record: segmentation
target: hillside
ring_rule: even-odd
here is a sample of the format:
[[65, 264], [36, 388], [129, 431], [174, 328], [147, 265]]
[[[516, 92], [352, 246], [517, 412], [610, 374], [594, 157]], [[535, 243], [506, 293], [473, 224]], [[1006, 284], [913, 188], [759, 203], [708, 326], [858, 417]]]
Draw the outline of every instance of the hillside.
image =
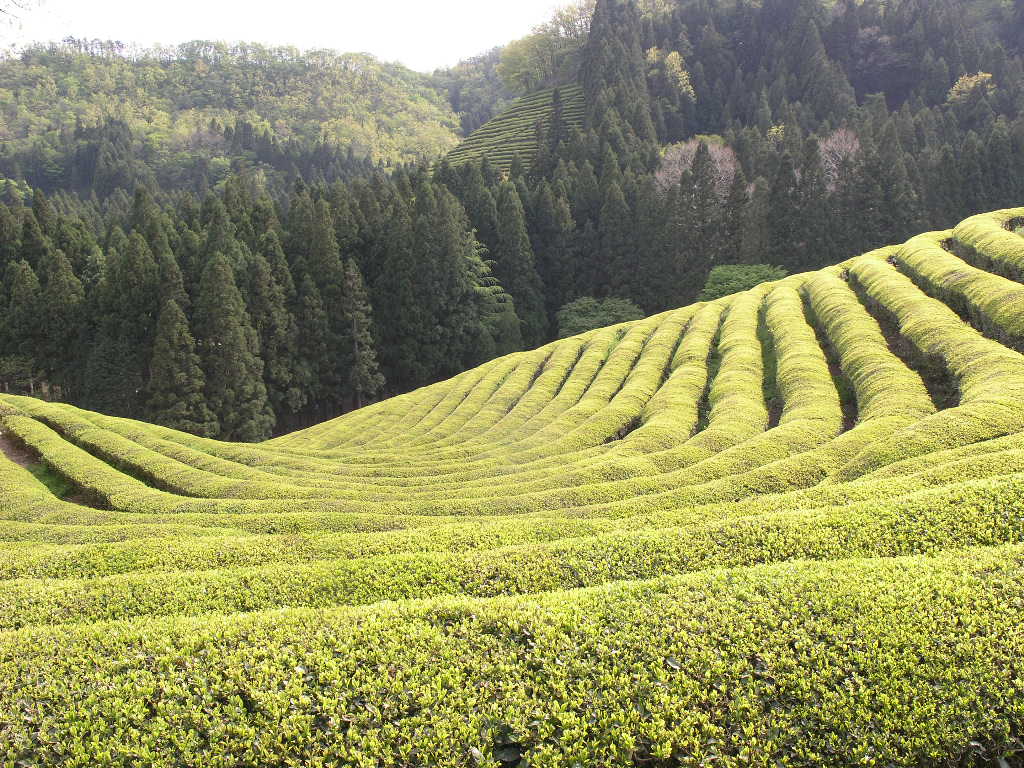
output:
[[308, 178], [335, 176], [349, 154], [375, 162], [399, 163], [434, 158], [455, 145], [458, 119], [429, 77], [366, 55], [199, 41], [165, 49], [127, 50], [122, 44], [93, 41], [67, 41], [61, 44], [39, 45], [0, 59], [0, 176], [21, 179], [48, 192], [60, 189], [101, 196], [142, 183], [164, 189], [199, 188], [218, 182], [232, 170], [261, 167], [266, 173], [299, 173]]
[[[229, 444], [24, 397], [0, 396], [6, 458], [1, 460], [0, 756], [8, 764], [560, 766], [635, 765], [1013, 765], [1020, 759], [1024, 711], [1024, 640], [1018, 628], [1024, 596], [1024, 522], [1020, 501], [1024, 464], [1024, 237], [1012, 230], [1024, 220], [1020, 208], [972, 217], [955, 227], [742, 293], [503, 357], [456, 377], [264, 444]], [[26, 446], [57, 477], [71, 482], [74, 501], [61, 501], [19, 464]]]
[[497, 169], [504, 172], [509, 170], [516, 155], [528, 168], [538, 151], [538, 138], [550, 131], [554, 112], [553, 103], [556, 90], [559, 96], [561, 120], [566, 129], [583, 127], [584, 105], [582, 89], [578, 86], [566, 86], [556, 89], [547, 89], [516, 100], [505, 110], [472, 133], [447, 156], [450, 163], [456, 165], [486, 158]]

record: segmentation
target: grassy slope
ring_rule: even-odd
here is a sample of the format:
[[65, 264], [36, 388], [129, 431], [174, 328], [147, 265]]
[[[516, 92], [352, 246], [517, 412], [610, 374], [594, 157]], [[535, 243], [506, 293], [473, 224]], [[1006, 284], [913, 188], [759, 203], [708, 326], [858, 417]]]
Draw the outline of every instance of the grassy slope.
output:
[[261, 445], [226, 444], [28, 398], [0, 397], [3, 429], [37, 453], [93, 506], [63, 502], [15, 462], [0, 460], [0, 759], [14, 765], [191, 765], [993, 765], [1020, 760], [1024, 713], [1024, 566], [1024, 238], [1010, 230], [1024, 209], [975, 216], [954, 228], [743, 293], [504, 357], [444, 382]]

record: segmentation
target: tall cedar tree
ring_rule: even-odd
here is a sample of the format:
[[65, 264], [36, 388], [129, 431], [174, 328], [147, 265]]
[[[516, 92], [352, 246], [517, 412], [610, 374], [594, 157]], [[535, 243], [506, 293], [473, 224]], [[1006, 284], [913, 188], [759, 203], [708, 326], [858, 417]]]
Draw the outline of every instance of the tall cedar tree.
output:
[[356, 408], [361, 408], [365, 402], [379, 394], [383, 389], [385, 381], [378, 366], [372, 331], [372, 312], [361, 274], [353, 259], [348, 259], [344, 266], [344, 290], [341, 313], [347, 327], [349, 338], [348, 391], [352, 393]]
[[219, 424], [205, 401], [205, 381], [194, 339], [189, 330], [188, 321], [183, 311], [172, 298], [165, 302], [159, 317], [149, 372], [148, 396], [146, 409], [147, 419], [164, 426], [202, 436], [213, 437], [219, 433]]
[[252, 326], [230, 264], [225, 256], [215, 253], [204, 270], [197, 297], [195, 331], [206, 382], [205, 392], [207, 404], [219, 422], [219, 436], [222, 440], [252, 442], [268, 438], [276, 420], [269, 406], [263, 378], [263, 364], [259, 356], [259, 342]]
[[160, 304], [159, 269], [144, 238], [137, 231], [128, 238], [116, 227], [108, 240], [107, 258], [98, 294], [100, 324], [96, 331], [95, 346], [87, 365], [85, 386], [89, 406], [99, 411], [127, 417], [140, 417], [143, 413], [144, 390]]
[[70, 263], [61, 250], [55, 250], [47, 258], [43, 266], [44, 285], [42, 299], [44, 308], [43, 321], [44, 333], [38, 352], [42, 369], [51, 381], [62, 388], [64, 397], [71, 396], [70, 388], [78, 378], [78, 364], [80, 360], [82, 319], [84, 310], [85, 294], [81, 281], [76, 277]]
[[517, 314], [520, 320], [523, 343], [529, 348], [537, 347], [548, 339], [548, 322], [541, 281], [536, 269], [535, 260], [525, 224], [524, 214], [518, 191], [512, 182], [506, 181], [500, 187], [498, 201], [498, 246], [493, 255], [496, 277], [514, 301]]
[[642, 48], [640, 19], [634, 2], [630, 0], [598, 0], [596, 6], [580, 70], [587, 105], [589, 126], [601, 140], [609, 141], [621, 153], [620, 164], [638, 171], [648, 169], [655, 152], [655, 132], [652, 120], [646, 73], [647, 69]]
[[21, 260], [8, 266], [4, 279], [8, 303], [2, 321], [5, 354], [10, 354], [27, 357], [35, 360], [39, 354], [39, 344], [44, 336], [42, 293], [42, 289], [37, 276], [27, 261]]

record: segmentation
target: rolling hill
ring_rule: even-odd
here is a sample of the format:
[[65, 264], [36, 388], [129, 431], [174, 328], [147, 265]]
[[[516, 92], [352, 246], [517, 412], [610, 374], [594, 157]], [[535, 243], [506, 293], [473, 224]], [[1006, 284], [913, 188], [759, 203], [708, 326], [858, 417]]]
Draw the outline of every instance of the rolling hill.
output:
[[558, 91], [562, 104], [562, 118], [567, 127], [582, 127], [584, 116], [584, 100], [582, 88], [576, 84], [559, 88], [542, 90], [516, 100], [511, 106], [476, 130], [446, 156], [449, 162], [456, 165], [480, 159], [486, 156], [493, 167], [507, 173], [517, 153], [524, 164], [529, 167], [537, 153], [538, 128], [549, 129], [552, 118], [554, 92]]
[[[0, 755], [5, 765], [697, 766], [1014, 765], [1024, 757], [1024, 639], [1020, 627], [1024, 580], [1024, 238], [1013, 230], [1024, 218], [1024, 208], [974, 216], [955, 227], [742, 293], [503, 357], [443, 382], [260, 445], [228, 444], [30, 398], [0, 396], [7, 459], [0, 459]], [[73, 486], [71, 500], [61, 500], [21, 464], [40, 463]]]

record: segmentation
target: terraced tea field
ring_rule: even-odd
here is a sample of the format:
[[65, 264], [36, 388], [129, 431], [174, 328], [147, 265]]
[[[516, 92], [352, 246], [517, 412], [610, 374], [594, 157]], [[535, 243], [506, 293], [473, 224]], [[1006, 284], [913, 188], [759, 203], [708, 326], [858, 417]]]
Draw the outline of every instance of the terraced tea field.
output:
[[[449, 162], [455, 165], [487, 157], [492, 165], [501, 171], [508, 171], [516, 154], [528, 168], [536, 155], [537, 147], [538, 127], [549, 128], [551, 120], [554, 89], [547, 89], [518, 99], [506, 110], [482, 126], [447, 155]], [[576, 85], [562, 87], [558, 89], [562, 105], [563, 121], [570, 127], [582, 127], [585, 108], [582, 88]]]
[[13, 395], [0, 398], [8, 451], [25, 450], [73, 486], [75, 502], [61, 501], [13, 459], [0, 460], [0, 758], [5, 766], [1014, 766], [1024, 760], [1024, 239], [1013, 231], [1024, 210], [974, 216], [950, 231], [926, 234], [828, 269], [492, 361], [450, 380], [260, 445], [228, 444]]

